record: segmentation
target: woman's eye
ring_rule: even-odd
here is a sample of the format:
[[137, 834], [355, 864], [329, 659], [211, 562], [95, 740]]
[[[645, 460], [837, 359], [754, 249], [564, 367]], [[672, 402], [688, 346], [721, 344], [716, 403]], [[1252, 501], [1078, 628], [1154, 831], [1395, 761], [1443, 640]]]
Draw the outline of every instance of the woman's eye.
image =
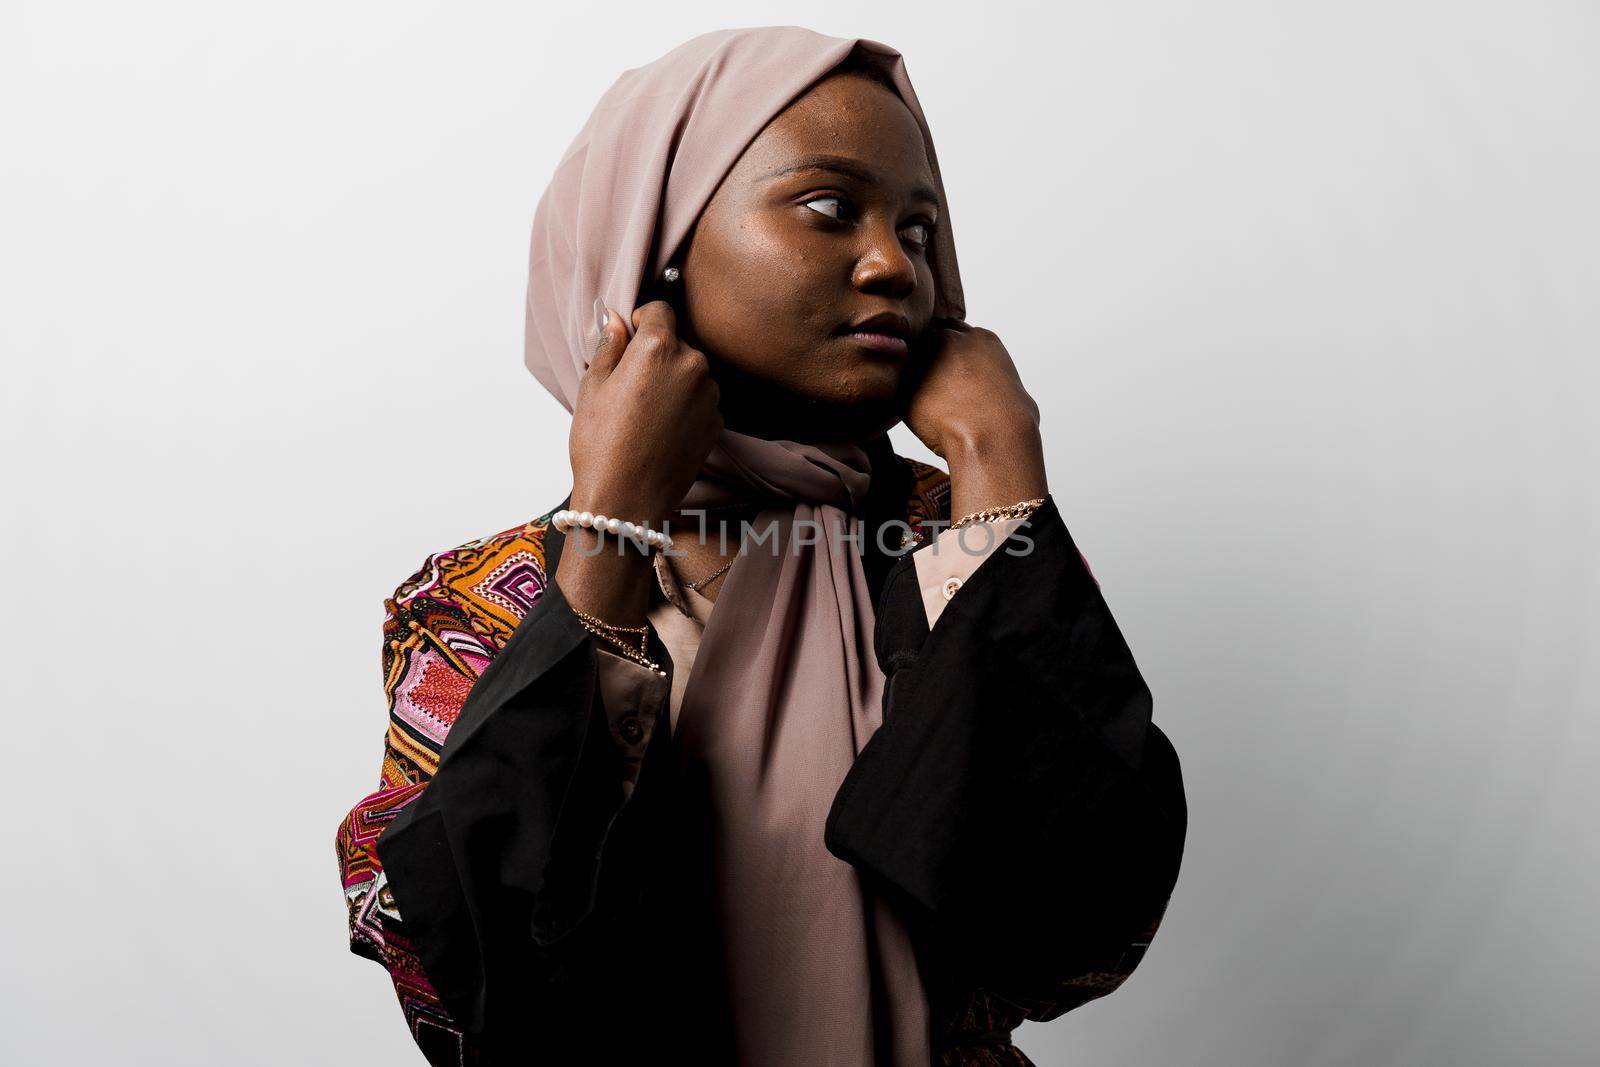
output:
[[[819, 197], [803, 202], [805, 206], [837, 221], [843, 220], [847, 198], [835, 195]], [[902, 234], [919, 247], [925, 247], [931, 239], [932, 224], [924, 222], [916, 222], [902, 230]], [[821, 204], [833, 204], [833, 210], [829, 211], [814, 206]]]
[[[803, 203], [808, 207], [821, 203], [831, 202], [837, 205], [842, 204], [842, 198], [837, 196], [824, 196]], [[837, 220], [840, 216], [836, 213], [832, 214], [822, 211], [819, 212]]]

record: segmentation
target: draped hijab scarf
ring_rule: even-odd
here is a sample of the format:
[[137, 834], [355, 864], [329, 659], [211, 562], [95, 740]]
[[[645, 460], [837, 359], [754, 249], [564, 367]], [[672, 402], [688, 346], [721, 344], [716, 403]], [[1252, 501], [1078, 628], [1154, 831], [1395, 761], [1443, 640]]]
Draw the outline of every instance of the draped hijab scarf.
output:
[[[930, 1061], [927, 1003], [907, 928], [887, 906], [864, 888], [854, 868], [825, 849], [822, 833], [831, 801], [853, 760], [882, 721], [883, 676], [873, 653], [874, 609], [858, 548], [844, 537], [862, 510], [873, 473], [869, 453], [858, 445], [767, 440], [724, 429], [682, 504], [686, 509], [755, 498], [763, 503], [752, 529], [773, 535], [745, 549], [725, 577], [679, 708], [672, 749], [688, 799], [684, 810], [710, 866], [705, 882], [718, 923], [727, 1000], [739, 1062], [784, 1067], [925, 1067]], [[644, 281], [660, 274], [742, 152], [770, 121], [857, 48], [886, 71], [921, 130], [942, 214], [928, 251], [936, 289], [934, 316], [963, 318], [964, 305], [934, 145], [899, 51], [872, 40], [827, 36], [796, 26], [725, 30], [704, 34], [617, 78], [562, 157], [535, 213], [529, 267], [525, 352], [527, 368], [570, 412], [597, 341], [593, 307], [597, 296], [629, 322]]]

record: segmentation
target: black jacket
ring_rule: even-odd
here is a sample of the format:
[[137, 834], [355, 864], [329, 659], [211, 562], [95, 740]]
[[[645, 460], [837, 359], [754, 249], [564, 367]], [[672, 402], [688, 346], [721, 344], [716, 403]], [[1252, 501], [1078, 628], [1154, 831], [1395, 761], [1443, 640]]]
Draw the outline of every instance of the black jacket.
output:
[[[862, 552], [877, 609], [876, 656], [887, 677], [883, 725], [862, 750], [832, 802], [824, 843], [900, 911], [912, 932], [932, 1011], [935, 1064], [1027, 1063], [1009, 1035], [1024, 1019], [1046, 1021], [1113, 989], [1133, 970], [1153, 935], [1177, 879], [1188, 817], [1178, 756], [1151, 718], [1151, 696], [1052, 496], [979, 566], [929, 630], [910, 552], [884, 551], [900, 537], [874, 534], [880, 525], [948, 516], [948, 479], [935, 469], [894, 456], [894, 477], [875, 477]], [[645, 1063], [669, 1055], [731, 1065], [724, 1004], [705, 991], [717, 988], [717, 932], [709, 911], [709, 861], [675, 849], [670, 721], [663, 701], [630, 799], [617, 788], [621, 758], [606, 735], [593, 645], [552, 579], [565, 538], [543, 517], [520, 533], [541, 538], [543, 591], [469, 691], [443, 745], [437, 772], [385, 818], [371, 862], [384, 872], [392, 899], [385, 925], [437, 995], [440, 1018], [411, 1030], [434, 1063]], [[670, 658], [652, 628], [649, 654], [670, 670]]]

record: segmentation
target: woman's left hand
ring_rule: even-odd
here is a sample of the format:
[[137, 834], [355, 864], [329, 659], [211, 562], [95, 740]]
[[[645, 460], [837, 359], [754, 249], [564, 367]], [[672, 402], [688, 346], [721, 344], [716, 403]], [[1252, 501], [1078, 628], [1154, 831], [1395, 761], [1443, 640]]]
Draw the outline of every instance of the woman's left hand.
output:
[[947, 459], [969, 438], [1025, 437], [1038, 432], [1039, 407], [1023, 386], [1011, 356], [995, 332], [957, 320], [936, 318], [919, 340], [913, 354], [911, 392], [903, 421], [935, 454]]
[[959, 320], [935, 319], [913, 349], [914, 366], [903, 418], [914, 434], [949, 465], [952, 482], [952, 518], [982, 509], [1044, 496], [1047, 492], [1037, 404], [1024, 387], [1011, 356], [995, 332]]

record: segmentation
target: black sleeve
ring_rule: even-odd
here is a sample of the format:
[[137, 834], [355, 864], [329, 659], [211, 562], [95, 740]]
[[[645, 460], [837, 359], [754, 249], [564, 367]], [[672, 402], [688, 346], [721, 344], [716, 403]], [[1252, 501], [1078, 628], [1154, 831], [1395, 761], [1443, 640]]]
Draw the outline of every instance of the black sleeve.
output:
[[911, 554], [894, 563], [879, 597], [875, 654], [887, 677], [883, 724], [864, 747], [836, 795], [826, 824], [825, 845], [898, 900], [961, 972], [1026, 1009], [1028, 1018], [1044, 1021], [1111, 990], [1132, 970], [1157, 926], [1175, 884], [1186, 834], [1187, 810], [1178, 756], [1167, 737], [1151, 721], [1152, 695], [1050, 496], [971, 574], [929, 630]]
[[[535, 1039], [547, 1054], [540, 1062], [559, 1063], [559, 1034], [593, 1042], [583, 1020], [592, 1017], [596, 967], [615, 964], [608, 928], [638, 900], [608, 902], [599, 887], [601, 847], [623, 834], [621, 814], [641, 801], [639, 789], [627, 800], [621, 788], [622, 756], [607, 734], [593, 643], [552, 580], [472, 688], [445, 740], [438, 771], [426, 789], [383, 831], [376, 844], [394, 901], [428, 978], [451, 1016], [484, 1045], [490, 1062], [508, 1061], [520, 1043]], [[651, 654], [666, 666], [671, 661], [651, 628]], [[644, 880], [625, 874], [615, 881], [637, 895]], [[641, 708], [660, 724], [667, 711]], [[526, 1043], [517, 1062], [527, 1062]]]

